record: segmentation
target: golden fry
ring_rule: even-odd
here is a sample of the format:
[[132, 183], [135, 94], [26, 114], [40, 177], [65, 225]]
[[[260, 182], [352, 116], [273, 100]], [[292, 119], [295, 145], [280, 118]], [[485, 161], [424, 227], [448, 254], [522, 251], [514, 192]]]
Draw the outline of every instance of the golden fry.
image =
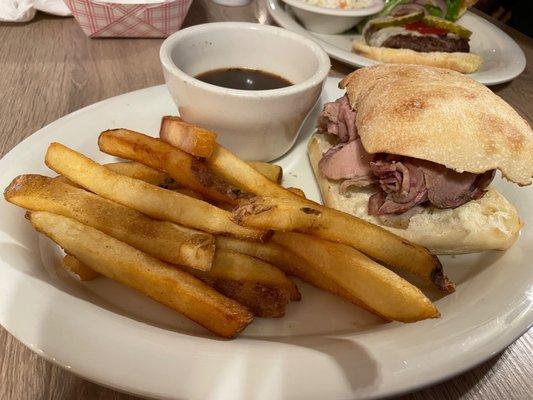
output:
[[248, 161], [247, 164], [251, 166], [255, 170], [265, 177], [269, 180], [278, 184], [280, 184], [282, 180], [283, 176], [283, 171], [281, 166], [274, 164], [264, 162], [254, 161]]
[[[297, 276], [299, 275], [294, 271], [307, 268], [307, 263], [302, 259], [298, 257], [293, 253], [271, 241], [263, 243], [253, 242], [228, 237], [216, 236], [216, 249], [227, 250], [250, 256], [264, 261], [277, 267], [287, 274]], [[289, 279], [288, 282], [292, 301], [301, 301], [301, 295], [295, 283]]]
[[241, 190], [229, 184], [215, 174], [200, 160], [191, 155], [176, 148], [161, 140], [136, 132], [124, 129], [116, 129], [102, 132], [99, 137], [98, 144], [102, 152], [141, 163], [158, 170], [166, 172], [177, 182], [204, 195], [209, 200], [234, 204], [240, 199], [249, 196]]
[[150, 256], [93, 228], [89, 227], [69, 218], [46, 212], [30, 212], [27, 216], [35, 229], [49, 237], [66, 251], [81, 262], [97, 272], [145, 294], [155, 300], [179, 312], [218, 335], [229, 338], [234, 336], [245, 328], [253, 319], [253, 315], [243, 306], [219, 293], [198, 279], [172, 266]]
[[232, 298], [250, 309], [257, 317], [280, 317], [284, 315], [286, 306], [291, 300], [291, 294], [294, 289], [298, 290], [292, 281], [280, 270], [262, 260], [229, 250], [217, 250], [211, 271], [201, 271], [189, 269], [190, 273], [203, 280], [228, 297]]
[[[321, 286], [387, 319], [405, 322], [414, 322], [428, 318], [435, 318], [440, 316], [439, 312], [431, 302], [420, 290], [391, 271], [351, 247], [342, 244], [330, 242], [311, 236], [295, 233], [275, 233], [273, 241], [292, 251], [308, 263], [308, 268], [304, 273], [312, 271], [315, 277], [311, 276], [311, 283], [320, 282]], [[338, 286], [343, 290], [336, 293]]]
[[328, 240], [348, 245], [385, 264], [416, 275], [428, 283], [432, 283], [443, 292], [449, 293], [454, 291], [454, 286], [443, 273], [443, 269], [437, 257], [431, 255], [426, 248], [411, 243], [376, 225], [342, 212], [312, 203], [304, 203], [285, 198], [257, 197], [241, 204], [233, 213], [235, 221], [246, 226], [279, 231], [291, 231], [309, 234]]
[[26, 209], [37, 211], [47, 211], [78, 220], [161, 260], [176, 264], [181, 264], [204, 270], [209, 270], [214, 259], [215, 244], [214, 237], [207, 233], [180, 226], [170, 222], [152, 219], [137, 211], [94, 194], [67, 184], [55, 179], [39, 175], [21, 175], [13, 180], [4, 193], [6, 200]]
[[[249, 309], [255, 315], [259, 317], [280, 317], [284, 315], [286, 306], [290, 301], [292, 285], [298, 290], [291, 281], [273, 266], [257, 259], [234, 252], [221, 250], [217, 252], [213, 268], [209, 271], [202, 271], [180, 266], [184, 270], [200, 279], [217, 290], [224, 295], [235, 300]], [[72, 256], [68, 255], [64, 259], [64, 267], [79, 276], [81, 280], [86, 281], [94, 279], [100, 275], [96, 272]], [[67, 268], [67, 258], [69, 267]]]
[[206, 158], [211, 156], [217, 145], [216, 140], [217, 135], [212, 132], [187, 123], [182, 120], [179, 117], [167, 116], [162, 117], [160, 132], [160, 138], [166, 142], [194, 156]]
[[299, 196], [299, 197], [306, 198], [305, 193], [301, 189], [294, 187], [288, 187], [287, 190]]
[[[257, 243], [231, 238], [217, 236], [216, 241], [216, 245], [217, 249], [226, 249], [235, 251], [261, 259], [275, 265], [287, 274], [295, 276], [317, 287], [342, 297], [351, 302], [359, 305], [360, 301], [334, 281], [313, 267], [304, 259], [295, 254], [292, 250], [275, 242], [283, 240], [279, 233], [275, 233], [271, 241], [264, 243]], [[293, 298], [293, 300], [300, 300], [300, 298]]]
[[104, 166], [112, 171], [122, 175], [128, 176], [132, 178], [141, 180], [164, 189], [172, 190], [185, 195], [201, 200], [205, 200], [203, 195], [191, 189], [184, 187], [177, 182], [166, 173], [159, 171], [140, 163], [129, 161], [127, 162], [121, 162], [106, 164]]
[[96, 279], [100, 274], [79, 261], [78, 259], [68, 254], [62, 259], [62, 267], [67, 271], [73, 274], [81, 281], [90, 281]]
[[156, 186], [167, 189], [174, 190], [183, 187], [166, 173], [157, 170], [140, 163], [130, 161], [128, 162], [120, 162], [105, 164], [104, 166], [114, 172], [119, 174], [128, 176], [135, 179], [138, 179]]
[[[211, 156], [218, 145], [216, 142], [216, 133], [188, 123], [184, 121], [179, 117], [166, 116], [162, 118], [159, 138], [167, 143], [189, 154], [201, 157], [207, 158]], [[249, 161], [248, 164], [270, 180], [277, 183], [281, 183], [283, 172], [280, 166], [268, 163], [256, 161]]]
[[278, 184], [270, 180], [232, 153], [223, 147], [219, 145], [213, 154], [206, 162], [213, 171], [231, 184], [236, 186], [244, 190], [249, 193], [260, 195], [293, 199], [301, 199], [296, 195], [292, 193]]
[[234, 236], [254, 240], [263, 240], [269, 236], [269, 232], [255, 229], [242, 227], [232, 222], [230, 213], [205, 202], [171, 191], [160, 188], [142, 181], [118, 174], [95, 162], [77, 152], [58, 143], [52, 143], [48, 149], [45, 160], [47, 166], [90, 191], [103, 197], [139, 211], [153, 218], [174, 222], [178, 224], [212, 233]]

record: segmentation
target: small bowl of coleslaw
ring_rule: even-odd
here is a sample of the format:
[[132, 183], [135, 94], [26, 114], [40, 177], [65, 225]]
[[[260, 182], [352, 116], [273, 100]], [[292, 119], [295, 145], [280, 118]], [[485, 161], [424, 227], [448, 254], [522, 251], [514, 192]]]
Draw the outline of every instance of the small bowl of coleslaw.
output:
[[314, 32], [326, 34], [338, 34], [346, 31], [356, 26], [363, 18], [380, 12], [384, 6], [384, 0], [282, 0], [292, 7], [294, 13], [302, 23], [306, 29]]

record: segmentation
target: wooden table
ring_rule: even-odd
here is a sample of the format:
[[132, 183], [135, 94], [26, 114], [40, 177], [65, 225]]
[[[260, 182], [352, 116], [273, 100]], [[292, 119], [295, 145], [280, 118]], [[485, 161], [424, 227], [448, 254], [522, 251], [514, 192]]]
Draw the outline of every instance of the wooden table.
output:
[[[26, 24], [0, 24], [0, 152], [1, 157], [23, 139], [45, 125], [73, 111], [103, 99], [133, 90], [163, 83], [158, 54], [160, 40], [151, 39], [139, 40], [120, 39], [90, 40], [82, 32], [72, 18], [63, 19], [39, 14], [35, 20]], [[26, 348], [0, 327], [0, 400], [40, 399], [102, 399], [136, 399], [84, 380], [45, 361]], [[467, 373], [431, 388], [401, 398], [405, 399], [525, 399], [533, 397], [533, 335], [529, 331], [502, 353]], [[526, 52], [528, 67], [522, 75], [510, 83], [492, 88], [531, 121], [533, 115], [533, 40], [515, 31], [504, 28]], [[246, 7], [232, 8], [218, 6], [205, 0], [196, 0], [188, 16], [185, 25], [224, 20], [258, 20], [263, 23], [271, 22], [263, 4], [259, 2]], [[352, 70], [334, 61], [331, 74], [338, 77]]]

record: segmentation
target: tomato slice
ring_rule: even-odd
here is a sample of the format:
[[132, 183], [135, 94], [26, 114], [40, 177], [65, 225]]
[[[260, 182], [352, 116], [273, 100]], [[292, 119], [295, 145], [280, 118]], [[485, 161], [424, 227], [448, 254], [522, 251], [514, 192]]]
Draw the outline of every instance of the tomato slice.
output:
[[424, 34], [431, 35], [431, 34], [440, 36], [448, 34], [448, 30], [439, 28], [431, 27], [420, 21], [416, 21], [416, 22], [409, 23], [405, 25], [405, 29], [407, 30], [416, 31], [422, 34]]

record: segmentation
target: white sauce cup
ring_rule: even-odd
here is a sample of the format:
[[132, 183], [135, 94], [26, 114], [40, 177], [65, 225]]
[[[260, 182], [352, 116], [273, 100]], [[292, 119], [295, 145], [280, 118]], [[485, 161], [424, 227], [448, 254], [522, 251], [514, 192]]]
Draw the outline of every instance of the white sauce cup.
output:
[[[160, 50], [160, 57], [167, 87], [181, 115], [186, 121], [217, 132], [219, 142], [243, 158], [249, 160], [271, 161], [281, 156], [291, 148], [306, 117], [318, 99], [330, 68], [330, 59], [318, 44], [297, 34], [280, 28], [251, 23], [231, 22], [221, 22], [194, 26], [175, 33], [164, 41]], [[288, 80], [294, 85], [278, 89], [257, 91], [229, 89], [202, 82], [194, 77], [204, 72], [232, 67], [251, 68], [275, 74]]]

